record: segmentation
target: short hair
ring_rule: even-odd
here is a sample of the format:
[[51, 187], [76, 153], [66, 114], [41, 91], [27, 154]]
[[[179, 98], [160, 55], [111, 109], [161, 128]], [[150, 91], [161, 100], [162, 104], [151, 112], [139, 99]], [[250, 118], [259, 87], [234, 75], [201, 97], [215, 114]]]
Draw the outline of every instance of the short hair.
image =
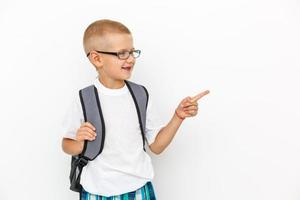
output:
[[86, 29], [84, 33], [83, 40], [83, 44], [85, 53], [87, 54], [96, 47], [97, 44], [94, 43], [98, 43], [98, 45], [101, 45], [101, 39], [108, 35], [113, 33], [122, 34], [131, 34], [130, 30], [124, 25], [122, 23], [115, 21], [107, 19], [101, 19], [103, 20], [98, 20], [89, 25]]

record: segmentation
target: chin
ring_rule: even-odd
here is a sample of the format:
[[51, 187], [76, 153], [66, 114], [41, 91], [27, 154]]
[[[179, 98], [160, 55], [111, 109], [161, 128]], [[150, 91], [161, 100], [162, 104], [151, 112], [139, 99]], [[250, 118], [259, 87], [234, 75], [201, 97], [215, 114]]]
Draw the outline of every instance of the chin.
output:
[[131, 78], [131, 76], [123, 76], [119, 78], [116, 80], [123, 81], [127, 80]]
[[129, 79], [131, 76], [131, 72], [130, 74], [123, 76], [122, 79], [125, 80]]

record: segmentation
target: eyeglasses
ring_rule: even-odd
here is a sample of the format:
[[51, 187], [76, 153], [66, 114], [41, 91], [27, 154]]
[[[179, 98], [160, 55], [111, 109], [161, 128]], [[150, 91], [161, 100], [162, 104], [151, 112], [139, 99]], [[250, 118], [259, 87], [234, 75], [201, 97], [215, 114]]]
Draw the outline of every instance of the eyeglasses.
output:
[[[100, 53], [107, 54], [117, 56], [119, 59], [124, 60], [128, 59], [131, 54], [134, 58], [135, 58], [139, 57], [141, 53], [141, 50], [135, 50], [127, 51], [113, 52], [109, 52], [94, 50], [98, 53]], [[87, 58], [90, 54], [90, 51], [87, 55]]]

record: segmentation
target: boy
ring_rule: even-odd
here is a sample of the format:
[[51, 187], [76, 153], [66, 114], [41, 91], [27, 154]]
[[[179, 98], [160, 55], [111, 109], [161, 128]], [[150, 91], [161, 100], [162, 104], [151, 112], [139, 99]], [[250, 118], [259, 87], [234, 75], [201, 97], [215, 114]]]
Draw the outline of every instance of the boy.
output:
[[[151, 182], [153, 178], [153, 169], [150, 158], [147, 153], [143, 150], [143, 142], [141, 139], [139, 122], [132, 98], [126, 86], [125, 81], [130, 78], [136, 59], [139, 55], [140, 51], [134, 48], [132, 35], [126, 26], [118, 22], [110, 20], [98, 20], [88, 26], [85, 31], [83, 40], [84, 50], [89, 60], [98, 72], [98, 78], [93, 82], [99, 94], [106, 132], [104, 147], [102, 152], [95, 160], [91, 161], [83, 168], [80, 183], [83, 188], [80, 199], [140, 199], [155, 200], [155, 195]], [[149, 95], [146, 119], [145, 138], [151, 151], [156, 154], [159, 154], [169, 145], [178, 129], [185, 118], [195, 116], [198, 110], [198, 106], [197, 102], [200, 98], [209, 93], [209, 91], [205, 91], [192, 98], [188, 97], [182, 100], [176, 109], [172, 118], [166, 126], [161, 125], [158, 121], [152, 107], [151, 98]], [[64, 137], [62, 143], [62, 147], [65, 153], [72, 155], [79, 155], [83, 150], [85, 140], [92, 141], [97, 137], [95, 127], [89, 122], [84, 122], [83, 113], [78, 96], [75, 101], [67, 115], [64, 122]]]

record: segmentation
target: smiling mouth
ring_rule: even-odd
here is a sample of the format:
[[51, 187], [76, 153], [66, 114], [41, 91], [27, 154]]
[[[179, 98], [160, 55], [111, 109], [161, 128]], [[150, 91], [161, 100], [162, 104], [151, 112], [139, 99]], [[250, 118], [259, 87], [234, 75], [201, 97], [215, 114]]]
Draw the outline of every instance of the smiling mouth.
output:
[[122, 67], [122, 69], [129, 71], [130, 71], [132, 67]]

